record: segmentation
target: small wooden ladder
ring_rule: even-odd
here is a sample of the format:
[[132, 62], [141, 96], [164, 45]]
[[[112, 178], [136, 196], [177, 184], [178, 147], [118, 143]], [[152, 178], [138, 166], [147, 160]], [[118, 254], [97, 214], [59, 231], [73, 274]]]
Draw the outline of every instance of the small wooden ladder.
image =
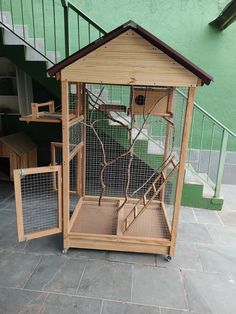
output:
[[[166, 183], [171, 176], [175, 173], [178, 168], [178, 164], [176, 165], [173, 160], [174, 156], [166, 163], [162, 169], [162, 172], [156, 176], [156, 177], [144, 194], [137, 202], [131, 210], [124, 220], [123, 227], [123, 232], [124, 232], [132, 225], [139, 215], [141, 215], [147, 208], [163, 188]], [[173, 167], [170, 173], [166, 176], [163, 171], [168, 168], [168, 167], [171, 163]], [[147, 195], [153, 190], [153, 194], [150, 199], [147, 199]], [[161, 179], [162, 181], [160, 185], [161, 186], [156, 187], [157, 182]]]

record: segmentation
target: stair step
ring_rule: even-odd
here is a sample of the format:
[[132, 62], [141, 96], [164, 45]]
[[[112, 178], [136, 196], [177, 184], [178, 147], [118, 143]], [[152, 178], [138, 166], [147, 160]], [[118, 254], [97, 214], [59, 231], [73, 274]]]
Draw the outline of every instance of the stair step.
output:
[[[111, 116], [115, 119], [119, 121], [128, 126], [129, 125], [130, 125], [131, 120], [129, 116], [128, 117], [125, 113], [121, 113], [117, 114], [116, 112], [110, 112]], [[109, 120], [109, 125], [116, 126], [120, 126], [120, 124], [111, 120]]]
[[[13, 33], [5, 29], [4, 31], [3, 38], [3, 43], [6, 45], [25, 45], [25, 42], [18, 37]], [[14, 32], [24, 39], [26, 42], [28, 39], [28, 26], [18, 25], [14, 25]]]
[[164, 153], [164, 147], [162, 142], [158, 139], [154, 139], [153, 137], [151, 141], [149, 138], [148, 143], [148, 154], [152, 154], [163, 155]]
[[137, 135], [138, 135], [137, 139], [140, 140], [147, 140], [148, 133], [148, 129], [147, 128], [143, 128], [141, 133], [138, 136], [139, 130], [140, 129], [133, 128], [131, 133], [132, 135], [132, 139], [135, 139]]
[[[7, 27], [12, 28], [12, 20], [11, 13], [7, 11], [0, 11], [0, 21], [6, 25]], [[3, 25], [2, 27], [4, 27]]]
[[[207, 174], [203, 173], [199, 173], [199, 175], [195, 174], [194, 171], [195, 170], [190, 170], [187, 168], [186, 167], [185, 174], [185, 181], [184, 179], [185, 184], [190, 184], [203, 185], [203, 197], [208, 198], [212, 198], [214, 195], [214, 189], [210, 186], [214, 185], [212, 181], [208, 178]], [[209, 183], [205, 182], [208, 181]]]

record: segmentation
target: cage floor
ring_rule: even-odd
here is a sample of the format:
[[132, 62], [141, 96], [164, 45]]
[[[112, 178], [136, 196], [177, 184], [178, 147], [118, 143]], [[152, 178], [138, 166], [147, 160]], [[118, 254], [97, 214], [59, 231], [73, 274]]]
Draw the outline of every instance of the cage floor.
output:
[[109, 235], [116, 234], [116, 227], [117, 223], [116, 214], [116, 209], [118, 205], [118, 201], [103, 201], [100, 207], [97, 200], [84, 200], [82, 204], [78, 214], [75, 220], [71, 229], [72, 232], [84, 233], [99, 234], [107, 234]]
[[128, 230], [123, 233], [122, 228], [124, 220], [132, 208], [133, 204], [128, 204], [117, 214], [117, 210], [119, 202], [116, 200], [107, 200], [102, 202], [102, 206], [98, 206], [98, 201], [96, 200], [84, 200], [71, 228], [71, 232], [76, 233], [82, 233], [95, 234], [127, 236], [140, 237], [169, 239], [170, 237], [169, 230], [163, 210], [159, 203], [152, 204], [142, 213], [130, 227]]

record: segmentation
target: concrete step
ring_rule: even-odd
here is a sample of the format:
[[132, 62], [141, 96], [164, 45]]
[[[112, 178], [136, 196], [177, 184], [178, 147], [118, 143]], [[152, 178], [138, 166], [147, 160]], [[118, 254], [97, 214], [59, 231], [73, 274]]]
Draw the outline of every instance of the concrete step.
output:
[[3, 43], [6, 45], [25, 45], [25, 44], [24, 40], [26, 41], [27, 43], [28, 37], [28, 27], [26, 26], [23, 27], [23, 25], [14, 25], [14, 31], [17, 35], [21, 37], [21, 39], [14, 34], [6, 29], [4, 29], [3, 39]]
[[208, 198], [212, 198], [214, 195], [214, 190], [212, 186], [214, 186], [213, 182], [208, 178], [207, 174], [203, 173], [201, 173], [197, 174], [194, 169], [186, 168], [185, 173], [185, 178], [184, 182], [188, 184], [203, 185], [203, 197]]
[[[110, 112], [111, 116], [118, 121], [122, 122], [123, 124], [128, 126], [129, 124], [130, 126], [131, 120], [130, 116], [126, 116], [128, 115], [124, 113], [119, 113], [119, 114], [115, 112]], [[120, 126], [120, 124], [111, 120], [109, 120], [109, 125], [116, 126]]]
[[143, 140], [147, 141], [148, 130], [147, 128], [143, 128], [141, 133], [138, 136], [139, 130], [138, 126], [137, 128], [133, 128], [131, 132], [132, 139], [135, 139], [137, 135], [138, 135], [137, 139], [139, 140]]
[[5, 25], [10, 28], [12, 28], [12, 20], [11, 13], [8, 11], [0, 11], [0, 21]]
[[152, 140], [148, 139], [148, 154], [152, 154], [163, 155], [164, 153], [164, 147], [162, 142], [158, 139], [152, 138]]

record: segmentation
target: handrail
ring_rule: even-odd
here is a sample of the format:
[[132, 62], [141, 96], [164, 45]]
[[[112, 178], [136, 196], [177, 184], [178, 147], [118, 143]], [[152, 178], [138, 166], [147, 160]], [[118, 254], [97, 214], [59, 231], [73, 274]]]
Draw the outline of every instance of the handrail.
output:
[[[199, 131], [201, 132], [200, 137], [200, 147], [197, 147], [198, 153], [197, 161], [196, 159], [194, 163], [197, 163], [197, 169], [191, 169], [192, 162], [191, 158], [191, 154], [193, 149], [191, 146], [192, 138], [194, 138], [193, 134], [195, 129], [193, 128], [194, 120], [194, 112], [193, 115], [192, 124], [190, 138], [189, 155], [187, 160], [186, 165], [190, 171], [194, 173], [210, 186], [214, 189], [214, 197], [216, 198], [220, 197], [220, 190], [223, 178], [224, 167], [226, 158], [227, 151], [227, 147], [229, 135], [236, 139], [236, 134], [215, 118], [195, 102], [194, 103], [194, 109], [195, 109], [202, 114], [202, 122], [201, 127]], [[212, 123], [212, 127], [211, 131], [207, 135], [208, 144], [205, 150], [202, 148], [204, 129], [204, 122], [206, 116]], [[221, 141], [217, 145], [217, 149], [214, 149], [213, 144], [215, 140], [215, 126], [219, 127], [221, 134], [221, 138], [217, 135], [217, 141]], [[209, 155], [205, 155], [208, 160], [208, 164], [204, 171], [201, 170], [202, 165], [201, 158], [202, 160], [202, 155], [206, 154], [207, 151]], [[216, 175], [212, 177], [212, 162], [218, 163], [214, 165], [214, 168], [217, 168]], [[177, 89], [175, 90], [187, 101], [187, 97], [181, 90]], [[214, 162], [213, 153], [217, 153], [219, 155], [217, 161]], [[207, 176], [207, 181], [203, 176], [205, 173]]]
[[98, 29], [101, 33], [106, 34], [107, 32], [97, 23], [92, 20], [83, 12], [79, 9], [72, 3], [70, 2], [72, 1], [66, 0], [61, 0], [62, 4], [62, 6], [67, 7], [69, 7], [83, 18], [88, 22], [94, 27]]
[[[25, 2], [19, 0], [20, 6], [20, 14], [17, 22], [14, 14], [12, 4], [12, 0], [11, 0], [3, 5], [1, 0], [0, 1], [0, 11], [1, 16], [0, 25], [13, 34], [22, 41], [23, 44], [31, 48], [47, 61], [54, 64], [60, 61], [58, 57], [58, 52], [62, 58], [70, 56], [70, 50], [81, 49], [80, 43], [82, 38], [84, 38], [83, 42], [83, 46], [91, 43], [91, 41], [102, 37], [106, 32], [104, 29], [68, 0], [52, 0], [47, 5], [45, 0], [38, 0], [40, 9], [42, 14], [42, 19], [36, 21], [35, 17], [38, 13], [34, 4], [34, 0], [29, 0], [29, 8], [30, 16], [27, 21], [24, 13], [26, 6]], [[73, 13], [71, 17], [77, 24], [72, 30], [78, 33], [78, 42], [74, 39], [70, 46], [70, 36], [71, 26], [69, 18], [69, 13]], [[10, 25], [3, 23], [3, 11], [9, 12], [11, 21], [10, 20]], [[25, 30], [27, 23], [32, 27], [31, 41], [28, 37], [28, 34]], [[61, 41], [58, 41], [58, 36], [59, 32], [64, 32], [64, 45], [61, 45]], [[15, 26], [17, 24], [22, 26], [22, 34], [16, 31]], [[58, 12], [63, 14], [64, 10], [64, 16], [62, 22], [58, 20]], [[53, 26], [51, 30], [46, 29], [49, 18]], [[80, 28], [80, 23], [84, 22], [87, 24], [87, 30]], [[37, 39], [41, 39], [44, 46], [40, 49], [40, 44], [38, 45]], [[47, 11], [52, 12], [52, 16], [47, 15]], [[52, 56], [47, 55], [48, 52], [52, 53]], [[42, 31], [42, 36], [37, 34]]]
[[2, 27], [5, 28], [12, 33], [22, 41], [24, 42], [26, 46], [28, 46], [34, 50], [38, 53], [49, 62], [53, 64], [56, 64], [45, 55], [33, 46], [23, 38], [16, 33], [9, 27], [1, 21], [0, 20], [0, 24], [4, 26]]
[[[236, 138], [236, 134], [226, 127], [225, 125], [218, 121], [218, 120], [205, 110], [199, 105], [195, 102], [194, 103], [194, 107], [195, 107], [210, 119], [214, 121], [214, 123], [225, 130], [231, 135]], [[187, 99], [187, 97], [181, 90], [177, 89], [175, 90], [185, 98]]]

